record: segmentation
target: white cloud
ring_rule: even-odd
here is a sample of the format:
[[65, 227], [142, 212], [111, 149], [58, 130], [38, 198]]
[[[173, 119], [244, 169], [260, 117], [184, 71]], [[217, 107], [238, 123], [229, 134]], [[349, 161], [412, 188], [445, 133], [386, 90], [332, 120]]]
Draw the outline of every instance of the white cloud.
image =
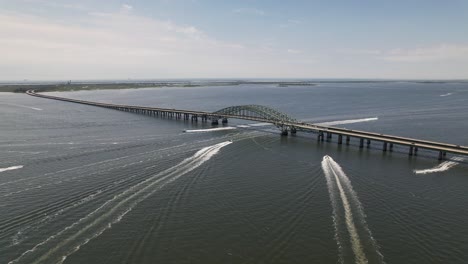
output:
[[468, 45], [443, 44], [443, 45], [428, 47], [412, 49], [394, 49], [386, 52], [381, 57], [383, 60], [397, 62], [428, 62], [432, 61], [453, 60], [468, 60]]
[[253, 8], [237, 8], [239, 9], [234, 9], [233, 12], [236, 13], [251, 15], [256, 15], [261, 16], [265, 15], [265, 12], [261, 10]]
[[121, 9], [121, 11], [125, 12], [129, 12], [132, 11], [133, 7], [133, 6], [126, 4], [122, 4]]
[[303, 22], [301, 20], [295, 19], [290, 19], [289, 18], [288, 23], [293, 24], [300, 24]]
[[382, 50], [376, 49], [356, 49], [342, 48], [335, 51], [341, 54], [354, 55], [380, 55], [384, 52]]
[[89, 13], [82, 17], [71, 19], [66, 22], [36, 16], [17, 14], [0, 14], [0, 63], [1, 79], [75, 79], [136, 78], [179, 78], [202, 77], [266, 77], [274, 75], [289, 76], [307, 76], [297, 68], [304, 69], [303, 65], [313, 62], [303, 58], [292, 58], [280, 50], [272, 50], [268, 53], [262, 52], [262, 47], [250, 47], [240, 43], [224, 42], [211, 37], [194, 26], [176, 24], [170, 21], [163, 21], [135, 15], [131, 12], [119, 12], [113, 13]]
[[85, 11], [89, 9], [85, 7], [85, 6], [79, 3], [66, 3], [49, 0], [22, 0], [22, 2], [34, 4], [40, 4], [38, 5], [54, 8], [60, 8], [69, 9], [80, 10]]
[[302, 24], [303, 23], [302, 20], [296, 19], [289, 19], [284, 23], [279, 25], [280, 28], [286, 28]]
[[460, 60], [468, 60], [468, 45], [458, 44], [442, 44], [440, 45], [430, 46], [426, 47], [409, 49], [403, 49], [401, 48], [384, 50], [378, 49], [352, 49], [346, 48], [335, 50], [339, 54], [352, 55], [367, 56], [371, 58], [392, 62], [398, 62], [402, 63], [409, 62], [430, 62], [437, 61]]
[[291, 49], [287, 49], [287, 52], [293, 54], [299, 54], [303, 52], [301, 50]]

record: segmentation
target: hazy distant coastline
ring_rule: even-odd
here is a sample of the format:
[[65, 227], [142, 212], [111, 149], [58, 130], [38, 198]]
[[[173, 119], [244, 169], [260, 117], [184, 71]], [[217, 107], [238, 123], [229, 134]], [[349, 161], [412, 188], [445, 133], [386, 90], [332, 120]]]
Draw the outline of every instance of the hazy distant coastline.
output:
[[70, 83], [59, 83], [37, 84], [22, 84], [18, 83], [4, 84], [0, 84], [0, 92], [9, 92], [22, 93], [32, 89], [38, 92], [72, 91], [89, 90], [125, 89], [151, 88], [172, 87], [189, 87], [212, 86], [234, 86], [244, 84], [253, 84], [276, 85], [281, 87], [294, 86], [312, 86], [316, 83], [300, 81], [299, 82], [281, 81], [206, 81], [198, 81], [194, 82], [188, 81], [169, 81], [167, 82], [112, 82], [88, 83], [84, 82]]
[[461, 83], [468, 83], [468, 80], [387, 80], [343, 79], [324, 79], [291, 81], [281, 80], [262, 80], [182, 80], [160, 81], [98, 81], [56, 82], [20, 82], [0, 83], [0, 92], [9, 92], [22, 93], [32, 89], [38, 92], [74, 91], [87, 90], [127, 89], [150, 88], [173, 87], [189, 87], [212, 86], [235, 86], [245, 84], [277, 85], [278, 87], [301, 86], [314, 86], [323, 83], [383, 83], [406, 82], [426, 84]]

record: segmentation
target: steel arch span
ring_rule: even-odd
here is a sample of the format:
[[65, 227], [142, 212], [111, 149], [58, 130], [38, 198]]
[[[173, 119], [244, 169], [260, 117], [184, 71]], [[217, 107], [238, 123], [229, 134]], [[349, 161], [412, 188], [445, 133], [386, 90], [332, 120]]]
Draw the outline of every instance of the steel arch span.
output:
[[213, 113], [213, 115], [232, 115], [244, 117], [258, 118], [262, 119], [267, 120], [277, 125], [287, 123], [297, 123], [298, 121], [284, 113], [282, 113], [272, 108], [260, 105], [242, 105], [238, 106], [233, 106], [221, 109]]

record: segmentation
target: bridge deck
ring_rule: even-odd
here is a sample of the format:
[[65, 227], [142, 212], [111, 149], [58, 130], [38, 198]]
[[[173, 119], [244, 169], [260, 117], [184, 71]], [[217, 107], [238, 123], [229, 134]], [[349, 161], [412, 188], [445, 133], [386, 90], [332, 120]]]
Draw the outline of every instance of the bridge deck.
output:
[[[208, 117], [212, 119], [223, 118], [241, 119], [267, 123], [271, 123], [277, 126], [282, 126], [293, 127], [297, 129], [322, 133], [329, 133], [337, 135], [345, 136], [376, 141], [393, 144], [438, 151], [442, 154], [446, 152], [461, 155], [468, 155], [468, 147], [445, 143], [431, 141], [397, 136], [376, 133], [335, 127], [317, 125], [309, 123], [299, 122], [284, 122], [280, 123], [268, 119], [251, 116], [228, 114], [210, 113], [210, 112], [176, 109], [160, 108], [125, 105], [111, 104], [87, 101], [66, 98], [46, 95], [41, 94], [37, 94], [33, 91], [27, 91], [28, 95], [45, 98], [83, 104], [109, 108], [145, 111], [189, 115], [197, 117]], [[413, 148], [410, 152], [412, 155]]]

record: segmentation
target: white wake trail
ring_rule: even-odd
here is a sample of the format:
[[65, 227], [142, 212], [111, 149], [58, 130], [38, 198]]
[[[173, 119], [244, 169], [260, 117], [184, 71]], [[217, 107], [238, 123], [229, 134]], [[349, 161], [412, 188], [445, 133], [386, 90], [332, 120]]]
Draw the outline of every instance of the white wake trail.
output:
[[252, 124], [248, 124], [248, 126], [255, 127], [268, 126], [273, 124], [269, 123], [254, 123]]
[[40, 108], [27, 106], [18, 104], [4, 103], [0, 103], [0, 104], [19, 107], [35, 110], [37, 111], [41, 111], [44, 110]]
[[454, 93], [448, 93], [440, 95], [440, 97], [444, 97], [452, 95]]
[[455, 166], [459, 164], [457, 161], [461, 161], [464, 159], [460, 157], [453, 157], [452, 160], [446, 161], [443, 162], [432, 168], [426, 169], [414, 170], [413, 172], [416, 174], [426, 174], [440, 172], [446, 171]]
[[322, 164], [322, 168], [325, 174], [327, 183], [328, 190], [332, 207], [333, 213], [332, 217], [334, 226], [335, 234], [334, 236], [336, 241], [339, 253], [339, 261], [340, 263], [344, 263], [343, 255], [344, 255], [342, 242], [341, 240], [339, 227], [340, 225], [340, 218], [337, 216], [339, 215], [338, 210], [338, 200], [336, 197], [336, 190], [334, 182], [331, 176], [332, 172], [331, 174], [328, 164], [323, 159]]
[[[322, 163], [322, 167], [324, 171], [327, 178], [327, 182], [332, 180], [333, 177], [338, 188], [340, 197], [344, 208], [346, 226], [350, 236], [352, 248], [356, 259], [356, 263], [362, 264], [369, 263], [363, 249], [353, 218], [352, 210], [349, 202], [338, 175], [339, 171], [337, 172], [334, 170], [337, 164], [333, 160], [330, 156], [324, 156]], [[337, 199], [333, 196], [331, 195], [331, 199]], [[337, 215], [333, 217], [338, 217]]]
[[17, 166], [13, 166], [5, 168], [0, 168], [0, 172], [2, 172], [7, 171], [20, 169], [24, 167], [23, 165], [19, 165]]
[[[384, 263], [383, 256], [379, 250], [379, 247], [368, 226], [366, 220], [366, 216], [358, 197], [351, 184], [351, 182], [339, 164], [335, 162], [330, 156], [324, 156], [322, 163], [322, 167], [325, 174], [333, 208], [333, 216], [335, 228], [335, 232], [339, 232], [341, 220], [344, 214], [344, 222], [350, 238], [351, 248], [355, 257], [356, 263]], [[340, 254], [346, 249], [340, 249], [344, 244], [340, 238], [340, 234], [335, 233]], [[340, 213], [339, 201], [341, 197], [341, 202], [343, 213]], [[340, 262], [344, 263], [344, 255], [340, 255]]]
[[230, 130], [237, 129], [234, 127], [222, 127], [218, 128], [203, 129], [189, 130], [184, 130], [184, 132], [189, 133], [205, 132], [220, 131], [226, 130]]
[[150, 177], [118, 194], [87, 215], [55, 234], [44, 240], [22, 254], [17, 258], [8, 263], [11, 264], [20, 262], [27, 263], [62, 263], [70, 255], [77, 251], [81, 247], [100, 235], [106, 230], [112, 227], [113, 224], [118, 222], [138, 204], [168, 184], [176, 180], [185, 174], [197, 168], [217, 154], [221, 148], [232, 143], [231, 140], [203, 148], [190, 157], [184, 160], [175, 166]]
[[337, 125], [348, 124], [357, 123], [374, 121], [378, 120], [378, 117], [371, 117], [371, 118], [353, 119], [347, 120], [329, 121], [331, 122], [316, 123], [316, 125], [329, 126]]

